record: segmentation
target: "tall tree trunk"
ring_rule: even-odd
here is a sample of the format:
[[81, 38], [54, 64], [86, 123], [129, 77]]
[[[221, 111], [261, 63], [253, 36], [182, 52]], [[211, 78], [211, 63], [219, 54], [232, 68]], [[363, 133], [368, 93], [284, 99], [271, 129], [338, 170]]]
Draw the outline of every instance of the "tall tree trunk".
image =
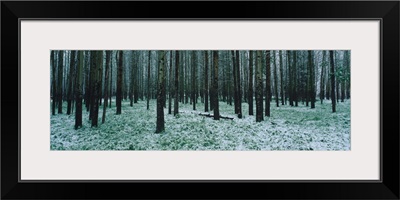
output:
[[236, 50], [236, 60], [235, 58], [236, 64], [236, 73], [237, 79], [236, 77], [237, 83], [237, 101], [238, 117], [239, 119], [242, 118], [242, 114], [241, 97], [241, 89], [240, 72], [240, 65], [239, 52], [240, 51]]
[[148, 54], [148, 58], [147, 73], [147, 110], [149, 110], [150, 93], [150, 83], [151, 73], [150, 68], [151, 64], [150, 66], [151, 58], [151, 51], [149, 51]]
[[173, 83], [172, 79], [172, 75], [173, 69], [172, 71], [173, 65], [172, 66], [173, 62], [172, 64], [173, 59], [172, 54], [173, 51], [170, 51], [170, 57], [169, 68], [170, 66], [169, 75], [169, 101], [168, 110], [168, 114], [172, 114], [172, 93], [173, 95], [172, 88], [173, 90], [172, 83]]
[[308, 50], [308, 57], [310, 73], [310, 87], [309, 94], [311, 106], [311, 109], [315, 108], [315, 79], [314, 66], [313, 55], [311, 50]]
[[116, 113], [117, 115], [121, 114], [122, 98], [122, 85], [123, 73], [122, 75], [123, 67], [123, 52], [121, 49], [118, 53], [118, 62], [117, 79], [117, 87], [116, 100], [116, 104], [117, 108]]
[[103, 108], [102, 123], [103, 124], [104, 124], [106, 115], [107, 104], [108, 94], [108, 83], [109, 73], [111, 52], [110, 51], [106, 51], [106, 65], [105, 78], [104, 95], [104, 99], [105, 99]]
[[179, 112], [179, 102], [178, 98], [179, 94], [179, 61], [179, 52], [177, 49], [175, 52], [175, 88], [174, 93], [175, 91], [174, 108], [174, 116], [176, 116]]
[[283, 65], [282, 56], [282, 52], [283, 51], [279, 50], [279, 54], [280, 68], [280, 92], [281, 100], [281, 104], [284, 105], [284, 85], [283, 76], [284, 78], [283, 73]]
[[70, 65], [68, 89], [67, 106], [67, 115], [70, 115], [71, 113], [71, 107], [73, 96], [74, 96], [73, 93], [72, 88], [73, 90], [73, 81], [72, 81], [74, 76], [75, 60], [75, 56], [76, 52], [75, 51], [71, 51], [70, 61]]
[[214, 92], [213, 97], [213, 101], [214, 107], [213, 105], [214, 111], [214, 120], [218, 120], [220, 119], [219, 108], [218, 91], [218, 64], [219, 58], [218, 51], [213, 50], [213, 59], [214, 75], [213, 80], [214, 78], [213, 85], [213, 92]]
[[293, 71], [292, 69], [293, 75], [293, 87], [292, 92], [293, 96], [294, 106], [298, 107], [299, 95], [298, 89], [297, 68], [297, 51], [294, 51], [293, 54], [293, 60], [294, 58], [293, 65]]
[[98, 125], [98, 109], [99, 99], [100, 77], [102, 61], [102, 51], [94, 51], [92, 52], [91, 61], [91, 71], [92, 71], [91, 75], [92, 85], [91, 106], [90, 112], [91, 114], [91, 127], [97, 127]]
[[249, 51], [249, 83], [248, 101], [249, 105], [249, 115], [253, 115], [253, 51]]
[[75, 87], [76, 108], [75, 115], [75, 129], [77, 129], [80, 127], [82, 127], [82, 96], [83, 98], [82, 89], [82, 78], [83, 74], [82, 74], [84, 66], [84, 52], [82, 51], [77, 51], [79, 52], [78, 59], [78, 63], [79, 65], [77, 69], [77, 75]]
[[332, 108], [332, 112], [336, 112], [336, 106], [335, 89], [335, 73], [334, 60], [333, 56], [334, 52], [331, 50], [329, 51], [330, 57], [330, 71], [331, 87], [331, 92]]
[[133, 84], [134, 82], [133, 86], [131, 85], [133, 88], [133, 97], [135, 105], [137, 102], [138, 104], [139, 94], [139, 52], [132, 54], [133, 58], [134, 57], [133, 61], [134, 61], [132, 66], [134, 67], [133, 71], [134, 73], [133, 78], [134, 76]]
[[293, 98], [293, 75], [292, 70], [293, 72], [293, 66], [291, 62], [291, 51], [287, 51], [288, 68], [288, 74], [289, 84], [288, 88], [289, 104], [290, 106], [294, 106], [293, 101], [294, 103]]
[[64, 51], [60, 50], [59, 52], [58, 50], [58, 85], [57, 96], [58, 110], [58, 114], [62, 114], [62, 109], [63, 97], [62, 93], [63, 95], [63, 63]]
[[270, 58], [270, 52], [268, 49], [266, 52], [266, 90], [265, 107], [265, 116], [271, 117], [270, 116], [270, 111], [271, 87], [271, 75]]
[[113, 62], [114, 64], [112, 57], [113, 59], [113, 51], [111, 51], [110, 54], [110, 63], [111, 61], [110, 68], [110, 81], [109, 96], [109, 108], [111, 108], [112, 101], [113, 89], [113, 80], [112, 82], [113, 72], [112, 74], [113, 70]]
[[233, 74], [234, 88], [234, 108], [235, 114], [238, 114], [238, 94], [237, 87], [238, 89], [237, 83], [236, 66], [235, 66], [236, 64], [235, 59], [236, 59], [234, 55], [235, 55], [234, 51], [232, 49], [231, 53], [232, 57], [232, 70]]
[[211, 61], [210, 70], [211, 68], [210, 73], [210, 83], [209, 90], [211, 95], [210, 96], [210, 111], [213, 111], [214, 107], [214, 95], [215, 97], [214, 88], [214, 64], [213, 66], [214, 62], [214, 53], [215, 52], [211, 51]]
[[325, 97], [325, 68], [326, 62], [325, 64], [326, 51], [323, 51], [323, 55], [321, 67], [321, 71], [320, 86], [320, 99], [322, 105], [323, 103], [323, 101]]
[[192, 53], [191, 61], [192, 77], [192, 87], [191, 96], [192, 100], [193, 110], [196, 110], [196, 99], [195, 101], [196, 97], [196, 73], [195, 60], [194, 62], [195, 56], [195, 51], [190, 52]]
[[278, 82], [277, 69], [276, 62], [277, 64], [276, 53], [277, 52], [273, 51], [274, 53], [273, 52], [274, 58], [274, 90], [275, 96], [276, 106], [279, 107], [279, 102], [278, 87]]
[[346, 89], [346, 98], [349, 99], [350, 99], [350, 86], [351, 78], [350, 73], [351, 67], [350, 56], [350, 52], [351, 51], [347, 50], [345, 52], [346, 57], [346, 61], [347, 67], [346, 66], [347, 75], [346, 73], [347, 77], [346, 75], [347, 80]]
[[208, 52], [206, 49], [205, 54], [205, 61], [204, 78], [204, 95], [205, 101], [204, 99], [205, 105], [205, 112], [208, 112], [209, 111], [208, 98], [208, 63], [209, 65], [208, 60]]
[[260, 122], [264, 120], [263, 111], [263, 85], [262, 74], [263, 76], [262, 69], [262, 53], [259, 49], [255, 52], [257, 53], [256, 62], [256, 122]]
[[52, 98], [51, 96], [52, 102], [52, 115], [56, 115], [55, 114], [56, 107], [57, 97], [58, 99], [57, 94], [56, 75], [56, 63], [57, 51], [53, 50], [51, 51], [51, 55], [52, 73]]
[[164, 75], [165, 75], [164, 71], [165, 59], [165, 51], [161, 51], [159, 55], [159, 63], [158, 78], [158, 82], [157, 101], [157, 115], [156, 132], [154, 133], [160, 133], [164, 131], [165, 130], [164, 111], [164, 97], [165, 83], [164, 79], [165, 79]]
[[131, 51], [131, 59], [132, 57], [131, 65], [130, 82], [129, 86], [130, 84], [129, 94], [130, 106], [133, 107], [133, 105], [134, 97], [133, 99], [134, 93], [133, 95], [134, 91], [134, 81], [136, 80], [135, 73], [135, 65], [134, 67], [135, 63], [135, 51]]

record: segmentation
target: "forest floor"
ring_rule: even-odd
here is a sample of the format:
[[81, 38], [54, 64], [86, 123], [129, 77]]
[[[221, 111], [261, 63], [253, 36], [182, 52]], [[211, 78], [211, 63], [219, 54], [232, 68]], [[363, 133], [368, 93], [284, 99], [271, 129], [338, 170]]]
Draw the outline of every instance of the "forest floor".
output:
[[[179, 116], [168, 115], [168, 109], [164, 109], [165, 117], [165, 132], [158, 134], [154, 133], [156, 126], [156, 100], [150, 100], [150, 110], [146, 110], [146, 101], [140, 101], [131, 108], [128, 101], [122, 101], [122, 115], [116, 115], [116, 107], [113, 101], [111, 109], [107, 107], [106, 122], [101, 125], [102, 105], [99, 111], [99, 127], [91, 128], [87, 112], [83, 110], [83, 127], [77, 130], [74, 129], [75, 115], [57, 114], [53, 116], [50, 114], [51, 123], [50, 146], [51, 150], [312, 150], [316, 151], [343, 150], [350, 150], [350, 100], [337, 103], [337, 113], [331, 113], [331, 101], [325, 100], [322, 106], [318, 100], [315, 109], [311, 109], [300, 102], [298, 107], [292, 107], [287, 105], [276, 107], [275, 101], [271, 101], [271, 117], [265, 117], [263, 122], [255, 122], [255, 116], [248, 116], [248, 103], [242, 103], [243, 119], [238, 119], [234, 112], [234, 107], [226, 104], [226, 102], [220, 102], [220, 115], [234, 118], [233, 120], [227, 119], [215, 120], [209, 117], [198, 115], [198, 113], [204, 113], [204, 104], [199, 102], [196, 106], [197, 110], [193, 111], [193, 106], [189, 104], [179, 104]], [[66, 113], [66, 102], [64, 105], [64, 113]]]

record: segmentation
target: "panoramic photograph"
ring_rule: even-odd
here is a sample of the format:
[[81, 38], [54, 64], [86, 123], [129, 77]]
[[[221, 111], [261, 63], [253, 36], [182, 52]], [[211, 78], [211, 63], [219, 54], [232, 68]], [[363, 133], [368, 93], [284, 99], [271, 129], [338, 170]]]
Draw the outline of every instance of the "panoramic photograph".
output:
[[50, 50], [50, 150], [57, 151], [95, 150], [108, 151], [120, 150], [125, 151], [347, 151], [351, 150], [351, 120], [350, 81], [351, 50], [250, 50]]

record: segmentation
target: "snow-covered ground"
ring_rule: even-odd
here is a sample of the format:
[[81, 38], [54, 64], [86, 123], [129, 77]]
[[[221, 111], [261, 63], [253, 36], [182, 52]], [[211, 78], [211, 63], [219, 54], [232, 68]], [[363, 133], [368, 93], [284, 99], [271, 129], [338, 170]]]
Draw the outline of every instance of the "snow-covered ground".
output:
[[[243, 103], [242, 107], [244, 115], [242, 119], [238, 119], [235, 115], [233, 106], [229, 106], [224, 102], [219, 102], [221, 116], [235, 117], [233, 120], [223, 119], [218, 121], [211, 118], [198, 115], [199, 112], [204, 113], [204, 104], [200, 103], [196, 104], [197, 111], [193, 111], [191, 104], [179, 104], [180, 113], [177, 117], [167, 114], [169, 109], [165, 109], [165, 132], [155, 135], [156, 121], [156, 100], [151, 100], [150, 105], [150, 110], [146, 110], [146, 101], [140, 101], [131, 108], [128, 101], [123, 101], [122, 115], [115, 115], [116, 109], [114, 101], [111, 109], [107, 108], [106, 122], [101, 125], [102, 105], [99, 111], [99, 127], [91, 129], [87, 111], [83, 110], [83, 127], [77, 130], [74, 129], [74, 115], [57, 114], [53, 117], [50, 113], [51, 125], [51, 150], [312, 150], [316, 151], [335, 150], [350, 150], [350, 100], [337, 103], [337, 113], [331, 113], [331, 102], [325, 100], [322, 106], [318, 100], [315, 109], [311, 109], [300, 103], [298, 107], [293, 107], [286, 105], [276, 108], [275, 101], [271, 102], [271, 117], [264, 117], [264, 122], [255, 122], [255, 116], [248, 116], [248, 103]], [[65, 102], [64, 110], [66, 114], [66, 104]]]

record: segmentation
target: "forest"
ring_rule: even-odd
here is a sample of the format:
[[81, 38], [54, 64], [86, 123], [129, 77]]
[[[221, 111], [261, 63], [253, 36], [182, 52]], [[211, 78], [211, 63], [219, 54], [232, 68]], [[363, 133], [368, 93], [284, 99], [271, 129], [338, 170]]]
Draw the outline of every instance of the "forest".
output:
[[350, 58], [350, 50], [50, 50], [50, 150], [295, 150], [318, 151], [333, 150], [337, 151], [350, 150]]

